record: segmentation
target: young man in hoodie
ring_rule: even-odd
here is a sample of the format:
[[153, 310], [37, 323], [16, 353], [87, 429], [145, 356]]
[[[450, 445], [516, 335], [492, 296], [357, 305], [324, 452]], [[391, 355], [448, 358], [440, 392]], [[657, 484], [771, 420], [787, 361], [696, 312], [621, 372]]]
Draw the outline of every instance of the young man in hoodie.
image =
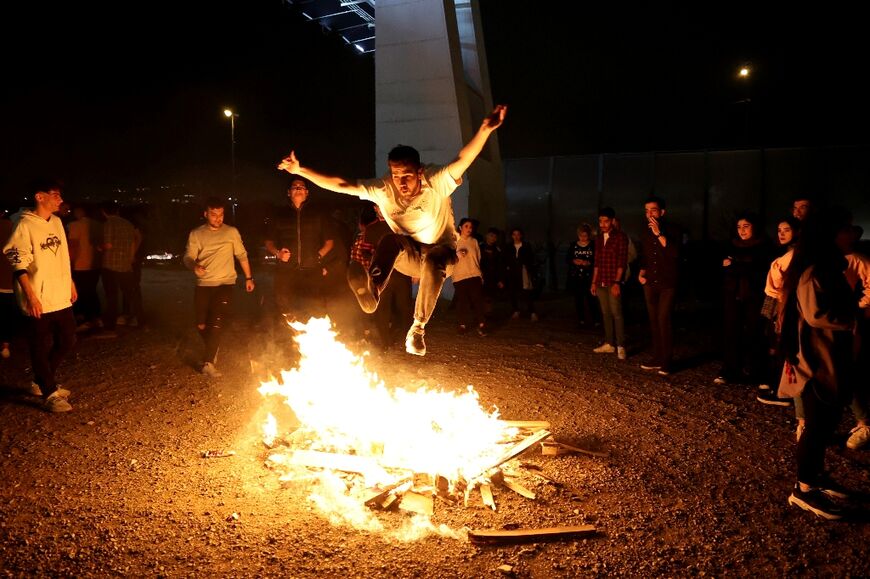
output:
[[78, 296], [72, 280], [69, 251], [63, 224], [56, 213], [63, 202], [60, 183], [44, 181], [34, 184], [30, 191], [35, 201], [34, 209], [24, 211], [3, 251], [14, 271], [18, 302], [26, 317], [34, 380], [30, 390], [32, 394], [43, 397], [45, 409], [50, 412], [66, 412], [72, 409], [67, 399], [71, 393], [56, 383], [56, 372], [62, 360], [75, 343], [75, 319], [72, 307]]

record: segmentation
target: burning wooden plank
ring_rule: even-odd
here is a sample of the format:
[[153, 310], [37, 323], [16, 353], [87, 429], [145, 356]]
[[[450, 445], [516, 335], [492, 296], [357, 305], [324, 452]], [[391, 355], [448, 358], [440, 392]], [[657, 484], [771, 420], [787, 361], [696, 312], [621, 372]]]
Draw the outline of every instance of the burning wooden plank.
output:
[[490, 484], [481, 484], [480, 487], [481, 496], [483, 504], [488, 507], [495, 511], [496, 507]]
[[[411, 485], [411, 477], [405, 477], [383, 488], [371, 489], [371, 496], [363, 503], [369, 507], [379, 507], [385, 509], [389, 508], [395, 500], [395, 497], [405, 491]], [[393, 500], [389, 500], [392, 495]], [[388, 503], [387, 507], [384, 503]]]
[[497, 467], [521, 454], [535, 444], [551, 436], [551, 432], [547, 430], [541, 430], [526, 438], [522, 441], [513, 446], [508, 450], [493, 464], [488, 468], [493, 468]]
[[408, 491], [402, 495], [399, 505], [399, 509], [404, 511], [427, 515], [431, 516], [434, 512], [434, 501], [432, 496], [420, 494], [413, 491]]
[[536, 431], [539, 430], [549, 430], [551, 425], [549, 421], [501, 421], [506, 427], [523, 429]]
[[525, 542], [536, 542], [592, 535], [597, 532], [596, 527], [589, 525], [576, 526], [556, 527], [533, 529], [498, 530], [475, 530], [469, 531], [468, 536], [471, 542], [481, 544], [505, 544]]

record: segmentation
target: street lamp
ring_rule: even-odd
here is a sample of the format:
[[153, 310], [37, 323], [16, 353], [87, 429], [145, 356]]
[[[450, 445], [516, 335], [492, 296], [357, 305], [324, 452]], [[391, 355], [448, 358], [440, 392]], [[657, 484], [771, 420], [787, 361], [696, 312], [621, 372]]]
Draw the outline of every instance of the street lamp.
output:
[[231, 123], [231, 183], [232, 189], [230, 197], [233, 219], [235, 222], [235, 192], [236, 186], [235, 182], [236, 178], [235, 163], [235, 120], [239, 115], [235, 113], [230, 109], [224, 109], [223, 114], [224, 112], [225, 117], [229, 118]]

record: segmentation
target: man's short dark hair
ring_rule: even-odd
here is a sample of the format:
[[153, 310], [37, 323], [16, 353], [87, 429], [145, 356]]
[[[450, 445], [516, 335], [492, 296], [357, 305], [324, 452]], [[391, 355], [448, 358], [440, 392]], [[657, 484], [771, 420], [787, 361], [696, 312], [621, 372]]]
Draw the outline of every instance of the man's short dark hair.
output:
[[289, 191], [292, 187], [294, 182], [298, 181], [302, 183], [305, 187], [306, 189], [310, 189], [308, 181], [304, 178], [300, 176], [296, 175], [293, 175], [288, 186]]
[[205, 204], [206, 210], [213, 209], [226, 209], [226, 203], [222, 197], [214, 196], [209, 196], [206, 200]]
[[603, 207], [599, 209], [598, 214], [599, 217], [606, 217], [613, 220], [616, 216], [616, 212], [613, 208], [608, 206], [609, 207]]
[[404, 145], [396, 145], [388, 154], [388, 162], [395, 162], [411, 164], [416, 167], [421, 167], [420, 153], [415, 148]]
[[41, 179], [36, 179], [30, 182], [27, 189], [28, 195], [33, 196], [38, 193], [43, 192], [48, 192], [53, 190], [62, 191], [63, 187], [63, 183], [60, 181], [55, 179], [51, 179], [39, 178]]
[[650, 195], [643, 204], [645, 205], [651, 203], [657, 204], [658, 208], [662, 210], [666, 209], [666, 203], [664, 199], [658, 196], [654, 195]]

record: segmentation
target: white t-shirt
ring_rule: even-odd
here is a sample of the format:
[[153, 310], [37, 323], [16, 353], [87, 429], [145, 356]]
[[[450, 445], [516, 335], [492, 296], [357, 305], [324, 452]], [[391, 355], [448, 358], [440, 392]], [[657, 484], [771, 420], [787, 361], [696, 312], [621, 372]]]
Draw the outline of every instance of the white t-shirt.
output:
[[480, 266], [480, 247], [477, 241], [472, 237], [466, 238], [460, 237], [457, 243], [457, 253], [458, 259], [452, 270], [452, 280], [456, 282], [475, 277], [482, 277]]
[[407, 235], [423, 244], [446, 244], [455, 246], [457, 236], [450, 196], [461, 182], [453, 179], [445, 166], [425, 165], [424, 169], [420, 193], [406, 202], [393, 183], [389, 173], [383, 178], [359, 181], [359, 185], [365, 188], [365, 193], [358, 196], [364, 200], [370, 200], [379, 206], [386, 222], [394, 233]]

